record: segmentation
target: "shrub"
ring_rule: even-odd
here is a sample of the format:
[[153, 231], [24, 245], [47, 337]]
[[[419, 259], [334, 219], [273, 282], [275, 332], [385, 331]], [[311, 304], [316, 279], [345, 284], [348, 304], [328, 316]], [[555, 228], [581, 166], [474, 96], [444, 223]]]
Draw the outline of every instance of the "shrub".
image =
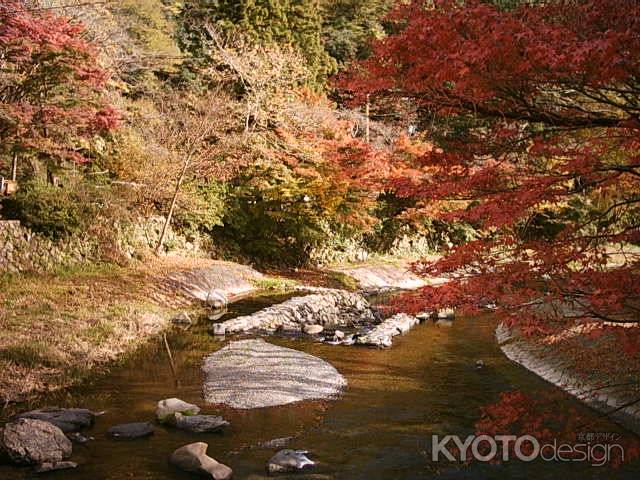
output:
[[214, 181], [207, 182], [190, 182], [182, 186], [180, 202], [175, 213], [175, 226], [184, 232], [210, 231], [217, 226], [221, 226], [224, 214], [225, 204], [225, 198], [227, 187], [225, 183]]
[[57, 239], [85, 231], [95, 217], [99, 208], [95, 200], [90, 198], [89, 192], [82, 189], [72, 188], [62, 188], [50, 185], [40, 180], [34, 180], [23, 185], [15, 196], [9, 197], [2, 202], [2, 215], [6, 218], [19, 220], [26, 226], [53, 239]]
[[297, 265], [308, 263], [312, 251], [331, 239], [330, 233], [343, 227], [345, 213], [361, 205], [356, 198], [351, 199], [327, 177], [298, 175], [288, 168], [280, 164], [266, 165], [258, 164], [237, 179], [229, 194], [224, 221], [223, 235], [234, 240], [239, 246], [243, 253], [262, 263]]

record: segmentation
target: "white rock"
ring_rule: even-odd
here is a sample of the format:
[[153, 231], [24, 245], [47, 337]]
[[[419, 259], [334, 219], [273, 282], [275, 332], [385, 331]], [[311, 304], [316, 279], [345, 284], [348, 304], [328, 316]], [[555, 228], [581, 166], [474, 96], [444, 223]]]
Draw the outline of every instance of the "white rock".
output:
[[319, 325], [315, 324], [316, 325], [306, 325], [304, 328], [304, 332], [307, 334], [311, 335], [315, 335], [321, 333], [324, 329], [323, 325]]
[[210, 457], [206, 453], [209, 444], [201, 442], [198, 442], [186, 445], [174, 451], [171, 455], [169, 460], [171, 464], [187, 472], [209, 476], [215, 480], [227, 480], [231, 478], [233, 474], [232, 469]]
[[231, 342], [222, 349], [205, 358], [203, 369], [205, 373], [204, 396], [207, 402], [213, 404], [225, 404], [234, 408], [246, 409], [282, 405], [304, 400], [332, 398], [342, 391], [346, 384], [346, 380], [333, 366], [321, 359], [303, 352], [270, 344], [260, 339]]
[[160, 422], [164, 422], [167, 417], [175, 413], [180, 413], [184, 415], [196, 415], [200, 412], [200, 408], [198, 406], [188, 403], [176, 398], [170, 398], [158, 402], [156, 410], [156, 416]]

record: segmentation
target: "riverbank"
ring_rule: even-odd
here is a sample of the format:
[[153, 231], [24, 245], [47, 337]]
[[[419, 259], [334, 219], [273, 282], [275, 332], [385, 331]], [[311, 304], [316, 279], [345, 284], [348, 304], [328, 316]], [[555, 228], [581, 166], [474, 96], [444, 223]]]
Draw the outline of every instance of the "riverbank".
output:
[[251, 268], [233, 263], [202, 259], [176, 257], [154, 258], [125, 267], [110, 265], [89, 265], [47, 274], [11, 274], [0, 277], [0, 399], [1, 403], [20, 402], [80, 382], [90, 374], [104, 370], [168, 327], [171, 319], [181, 311], [202, 308], [202, 292], [212, 288], [231, 299], [260, 288], [266, 277]]
[[23, 401], [79, 383], [93, 374], [99, 374], [126, 357], [146, 342], [169, 328], [172, 319], [182, 312], [201, 313], [210, 292], [231, 302], [259, 290], [286, 290], [299, 284], [353, 290], [372, 287], [349, 273], [355, 269], [372, 277], [376, 271], [382, 272], [377, 286], [382, 289], [403, 287], [403, 276], [410, 275], [406, 263], [399, 261], [350, 266], [348, 273], [339, 269], [301, 269], [261, 273], [248, 266], [215, 260], [170, 256], [161, 258], [151, 257], [124, 267], [113, 265], [88, 265], [46, 274], [8, 274], [0, 277], [0, 399], [3, 404]]
[[504, 354], [510, 359], [577, 398], [592, 408], [609, 417], [626, 428], [640, 435], [640, 361], [636, 356], [625, 353], [620, 343], [620, 339], [610, 332], [598, 335], [591, 335], [592, 328], [586, 325], [570, 327], [558, 334], [539, 336], [526, 338], [516, 329], [512, 329], [501, 323], [496, 330], [496, 338]]

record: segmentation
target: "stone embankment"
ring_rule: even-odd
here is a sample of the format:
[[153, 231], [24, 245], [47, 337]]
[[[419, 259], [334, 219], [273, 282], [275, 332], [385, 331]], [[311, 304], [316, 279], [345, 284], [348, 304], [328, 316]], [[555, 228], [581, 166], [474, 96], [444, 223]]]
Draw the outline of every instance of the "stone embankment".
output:
[[406, 333], [412, 328], [419, 323], [419, 319], [405, 313], [399, 313], [385, 320], [369, 332], [356, 338], [356, 344], [366, 345], [370, 346], [387, 347], [391, 347], [393, 337]]
[[415, 289], [427, 285], [425, 280], [412, 273], [408, 265], [397, 264], [372, 263], [340, 268], [336, 270], [355, 279], [358, 283], [360, 289], [365, 292], [374, 293], [388, 290], [407, 289]]
[[68, 267], [82, 262], [93, 255], [94, 247], [89, 243], [74, 239], [63, 241], [55, 242], [41, 235], [35, 234], [29, 229], [21, 225], [19, 221], [0, 221], [0, 272], [7, 272], [14, 273], [31, 271], [36, 272], [50, 271], [60, 267]]
[[255, 330], [271, 333], [281, 330], [292, 332], [303, 332], [305, 325], [337, 326], [353, 326], [361, 323], [372, 322], [376, 321], [376, 314], [366, 299], [358, 294], [346, 291], [326, 289], [319, 293], [293, 298], [284, 302], [264, 309], [251, 315], [239, 317], [213, 325], [213, 333], [217, 335], [233, 334]]
[[516, 331], [501, 323], [496, 330], [496, 338], [501, 349], [508, 358], [579, 399], [591, 407], [601, 412], [636, 433], [640, 435], [640, 394], [637, 389], [614, 379], [610, 379], [605, 382], [595, 381], [593, 376], [580, 371], [578, 362], [556, 352], [551, 346], [539, 344], [532, 340], [524, 339]]
[[197, 268], [173, 272], [168, 275], [165, 280], [166, 287], [175, 293], [181, 293], [192, 299], [204, 302], [212, 308], [220, 308], [230, 301], [234, 300], [255, 290], [257, 282], [264, 279], [264, 275], [249, 266], [239, 264], [231, 262], [214, 261], [204, 268]]

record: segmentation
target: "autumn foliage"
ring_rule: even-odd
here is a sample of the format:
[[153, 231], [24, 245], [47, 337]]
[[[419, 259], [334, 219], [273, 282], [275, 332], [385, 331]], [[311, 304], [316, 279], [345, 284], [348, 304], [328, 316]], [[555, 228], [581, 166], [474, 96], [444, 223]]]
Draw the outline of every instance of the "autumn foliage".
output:
[[398, 194], [419, 199], [425, 208], [437, 209], [441, 219], [469, 221], [480, 231], [480, 238], [453, 250], [440, 261], [415, 265], [420, 273], [454, 276], [445, 287], [425, 289], [415, 308], [455, 307], [469, 312], [491, 304], [502, 319], [520, 325], [530, 332], [551, 330], [567, 321], [638, 322], [640, 303], [639, 255], [640, 227], [640, 3], [630, 0], [584, 0], [575, 2], [543, 2], [505, 11], [484, 2], [416, 1], [398, 8], [391, 17], [400, 32], [376, 43], [372, 58], [357, 65], [339, 86], [358, 103], [370, 95], [373, 100], [410, 99], [419, 107], [424, 123], [439, 146], [388, 180]]
[[[605, 418], [593, 418], [577, 408], [568, 408], [561, 402], [566, 401], [561, 393], [538, 392], [528, 395], [518, 391], [508, 391], [501, 393], [498, 402], [485, 406], [482, 410], [482, 415], [475, 425], [477, 435], [497, 436], [502, 435], [532, 435], [543, 445], [559, 444], [582, 445], [583, 450], [577, 449], [567, 456], [577, 461], [584, 460], [584, 445], [622, 445], [623, 450], [614, 451], [609, 459], [614, 468], [620, 467], [622, 464], [635, 461], [640, 457], [640, 442], [634, 437], [612, 432], [603, 433], [610, 427]], [[522, 453], [530, 456], [532, 445], [525, 442], [522, 446]], [[505, 446], [513, 456], [514, 441]], [[597, 464], [593, 458], [588, 460], [592, 465]]]
[[109, 76], [98, 64], [97, 52], [83, 37], [84, 28], [64, 17], [40, 10], [28, 9], [22, 0], [4, 0], [0, 6], [0, 136], [2, 153], [24, 157], [33, 157], [46, 162], [87, 161], [87, 154], [81, 141], [113, 129], [118, 125], [118, 113], [102, 98]]

